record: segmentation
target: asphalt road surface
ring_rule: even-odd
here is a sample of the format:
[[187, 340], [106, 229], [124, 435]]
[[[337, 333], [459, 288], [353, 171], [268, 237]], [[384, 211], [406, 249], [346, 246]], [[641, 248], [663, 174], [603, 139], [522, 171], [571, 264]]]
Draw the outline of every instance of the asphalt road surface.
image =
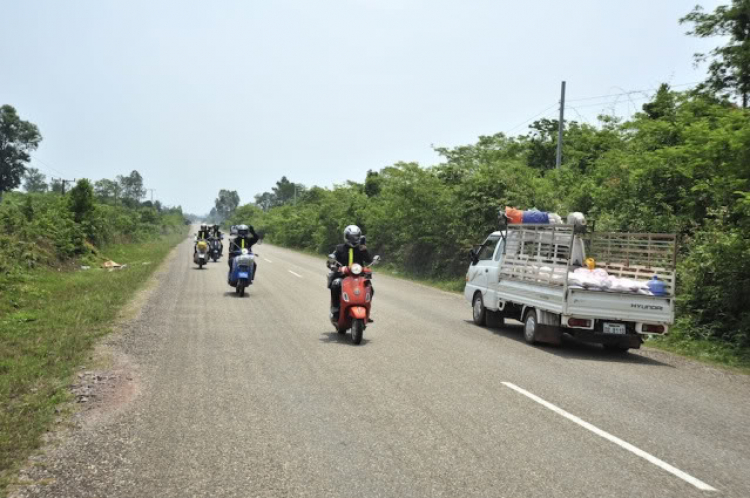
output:
[[726, 373], [650, 350], [618, 355], [568, 340], [562, 347], [533, 347], [524, 343], [519, 324], [495, 330], [472, 325], [470, 305], [461, 297], [383, 275], [375, 275], [374, 323], [367, 328], [360, 347], [335, 333], [327, 318], [328, 297], [323, 260], [264, 244], [254, 247], [260, 255], [258, 278], [242, 299], [226, 284], [226, 260], [199, 271], [191, 261], [192, 243], [188, 240], [177, 249], [140, 315], [127, 326], [117, 344], [137, 368], [138, 394], [112, 415], [85, 426], [50, 451], [42, 467], [45, 481], [18, 490], [19, 496], [93, 497], [638, 497], [750, 496], [750, 384], [748, 377]]

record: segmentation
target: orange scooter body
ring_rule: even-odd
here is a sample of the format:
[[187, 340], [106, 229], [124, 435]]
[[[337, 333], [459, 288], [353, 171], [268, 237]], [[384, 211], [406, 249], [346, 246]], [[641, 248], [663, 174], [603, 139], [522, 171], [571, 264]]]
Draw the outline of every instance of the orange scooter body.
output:
[[339, 331], [350, 329], [354, 319], [364, 320], [365, 327], [370, 314], [372, 295], [371, 284], [369, 278], [372, 275], [371, 268], [364, 268], [360, 275], [353, 275], [348, 267], [343, 267], [341, 270], [343, 274], [342, 280], [338, 322], [334, 323]]

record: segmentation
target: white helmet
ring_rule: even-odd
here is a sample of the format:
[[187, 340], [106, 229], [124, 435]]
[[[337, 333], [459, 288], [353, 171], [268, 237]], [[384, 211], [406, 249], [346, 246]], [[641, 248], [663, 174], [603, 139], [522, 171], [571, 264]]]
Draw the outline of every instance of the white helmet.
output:
[[354, 247], [360, 244], [362, 233], [361, 229], [355, 225], [350, 225], [345, 228], [344, 233], [344, 240], [345, 244], [351, 247]]

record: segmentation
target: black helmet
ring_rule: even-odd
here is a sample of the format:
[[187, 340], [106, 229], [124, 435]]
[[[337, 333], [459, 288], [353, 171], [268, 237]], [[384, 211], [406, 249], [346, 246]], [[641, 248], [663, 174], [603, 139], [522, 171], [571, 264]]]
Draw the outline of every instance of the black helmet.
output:
[[249, 233], [249, 227], [246, 225], [242, 224], [242, 225], [237, 226], [237, 232], [238, 236], [242, 237], [246, 237]]
[[351, 247], [354, 247], [360, 244], [362, 233], [361, 229], [355, 225], [350, 225], [345, 228], [344, 233], [344, 240], [345, 244]]
[[203, 231], [207, 231], [208, 229], [208, 227], [206, 223], [202, 223], [200, 226], [200, 230]]

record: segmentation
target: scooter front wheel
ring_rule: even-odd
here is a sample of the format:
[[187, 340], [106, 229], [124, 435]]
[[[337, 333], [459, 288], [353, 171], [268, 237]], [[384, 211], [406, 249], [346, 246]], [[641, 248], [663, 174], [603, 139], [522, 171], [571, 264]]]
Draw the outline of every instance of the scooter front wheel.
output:
[[363, 338], [363, 334], [365, 326], [364, 320], [359, 319], [355, 319], [352, 323], [351, 331], [352, 335], [352, 341], [355, 345], [359, 345]]

